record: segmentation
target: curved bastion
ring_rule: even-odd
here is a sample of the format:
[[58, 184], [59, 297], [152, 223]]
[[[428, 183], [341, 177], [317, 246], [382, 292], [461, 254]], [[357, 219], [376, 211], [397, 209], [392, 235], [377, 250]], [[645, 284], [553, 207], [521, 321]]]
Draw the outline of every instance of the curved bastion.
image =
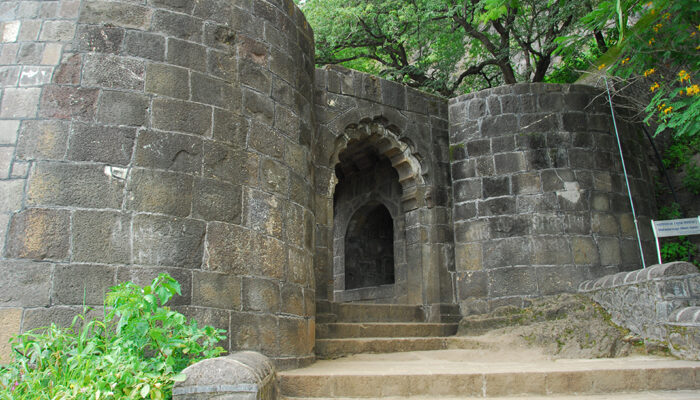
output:
[[173, 301], [186, 315], [231, 332], [224, 348], [259, 350], [286, 369], [312, 360], [315, 297], [313, 281], [310, 143], [313, 139], [313, 35], [303, 15], [290, 0], [216, 0], [80, 1], [6, 2], [2, 4], [0, 76], [3, 91], [0, 115], [0, 314], [3, 347], [8, 335], [56, 321], [70, 321], [84, 304], [100, 307], [107, 287], [128, 280], [143, 284], [161, 272], [168, 272], [182, 284], [182, 294]]

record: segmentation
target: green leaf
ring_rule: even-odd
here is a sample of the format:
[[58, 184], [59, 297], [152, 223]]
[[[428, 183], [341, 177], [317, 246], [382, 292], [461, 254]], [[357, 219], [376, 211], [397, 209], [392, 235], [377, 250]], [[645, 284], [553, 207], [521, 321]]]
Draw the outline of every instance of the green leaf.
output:
[[145, 383], [140, 390], [139, 394], [140, 394], [142, 398], [146, 398], [150, 392], [151, 388], [149, 384]]

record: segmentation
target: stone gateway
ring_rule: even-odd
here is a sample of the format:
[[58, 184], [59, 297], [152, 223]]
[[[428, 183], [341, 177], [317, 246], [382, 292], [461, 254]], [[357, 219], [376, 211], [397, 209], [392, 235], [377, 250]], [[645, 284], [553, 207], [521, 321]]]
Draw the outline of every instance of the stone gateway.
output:
[[[160, 272], [169, 272], [184, 288], [173, 305], [187, 315], [230, 332], [225, 348], [260, 351], [284, 369], [306, 365], [314, 360], [316, 306], [358, 301], [422, 306], [425, 321], [449, 321], [504, 305], [522, 305], [525, 298], [576, 290], [580, 282], [640, 267], [637, 243], [608, 105], [597, 89], [574, 85], [520, 84], [481, 91], [447, 100], [369, 75], [337, 67], [315, 69], [313, 32], [292, 0], [109, 1], [103, 0], [6, 1], [0, 5], [0, 84], [0, 362], [8, 361], [8, 336], [53, 322], [68, 323], [85, 303], [99, 310], [108, 287], [126, 280], [144, 284]], [[648, 258], [655, 254], [648, 220], [655, 209], [652, 182], [639, 128], [617, 120]]]

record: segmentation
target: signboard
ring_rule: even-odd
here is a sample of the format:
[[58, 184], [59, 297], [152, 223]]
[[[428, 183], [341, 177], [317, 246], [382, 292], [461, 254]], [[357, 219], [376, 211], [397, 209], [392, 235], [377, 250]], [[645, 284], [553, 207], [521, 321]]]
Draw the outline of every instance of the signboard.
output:
[[700, 234], [700, 216], [694, 218], [677, 219], [673, 220], [656, 221], [652, 220], [652, 228], [655, 236], [659, 263], [660, 265], [662, 262], [659, 240], [660, 237], [684, 236]]
[[652, 221], [653, 227], [657, 237], [683, 236], [700, 234], [700, 217], [695, 218], [690, 218], [659, 221]]

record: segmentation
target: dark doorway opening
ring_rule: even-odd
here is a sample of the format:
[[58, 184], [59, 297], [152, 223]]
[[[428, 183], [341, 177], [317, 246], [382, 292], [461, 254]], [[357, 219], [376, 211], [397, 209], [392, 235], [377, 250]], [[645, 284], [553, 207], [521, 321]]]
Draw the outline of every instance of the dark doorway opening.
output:
[[366, 205], [357, 210], [350, 220], [345, 237], [345, 290], [376, 286], [394, 283], [394, 251], [393, 247], [394, 235], [393, 220], [388, 210], [384, 205], [375, 203]]

